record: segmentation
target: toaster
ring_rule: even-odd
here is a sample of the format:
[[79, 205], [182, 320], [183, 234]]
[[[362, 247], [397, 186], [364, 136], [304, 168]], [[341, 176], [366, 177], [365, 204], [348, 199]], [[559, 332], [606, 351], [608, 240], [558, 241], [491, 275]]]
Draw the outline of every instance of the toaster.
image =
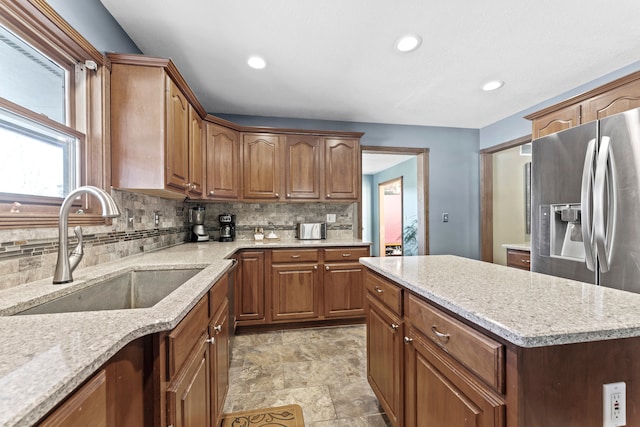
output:
[[296, 228], [296, 233], [295, 237], [301, 240], [313, 240], [326, 239], [326, 223], [297, 223]]

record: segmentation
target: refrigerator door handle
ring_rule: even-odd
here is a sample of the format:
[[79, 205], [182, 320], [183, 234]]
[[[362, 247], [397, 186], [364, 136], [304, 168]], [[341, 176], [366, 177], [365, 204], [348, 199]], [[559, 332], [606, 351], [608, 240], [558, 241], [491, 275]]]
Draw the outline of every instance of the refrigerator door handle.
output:
[[[617, 198], [615, 194], [615, 187], [614, 183], [615, 177], [615, 167], [610, 150], [610, 137], [604, 135], [601, 139], [596, 169], [594, 189], [594, 225], [596, 245], [600, 264], [600, 271], [605, 274], [610, 270], [611, 256], [611, 250], [615, 227], [615, 212], [617, 208]], [[607, 210], [607, 216], [605, 220], [605, 207]]]
[[583, 239], [583, 243], [585, 251], [585, 257], [586, 267], [591, 271], [595, 271], [596, 267], [595, 262], [595, 247], [592, 216], [591, 213], [591, 197], [593, 193], [594, 173], [594, 162], [596, 150], [596, 139], [591, 139], [588, 143], [583, 169], [581, 189], [581, 228]]

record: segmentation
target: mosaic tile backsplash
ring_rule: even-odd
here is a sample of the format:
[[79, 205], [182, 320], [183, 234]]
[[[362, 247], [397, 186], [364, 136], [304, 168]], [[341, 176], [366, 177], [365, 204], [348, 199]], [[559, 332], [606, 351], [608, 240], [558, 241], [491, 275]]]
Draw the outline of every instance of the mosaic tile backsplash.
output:
[[[161, 198], [147, 195], [116, 190], [112, 190], [112, 194], [123, 215], [113, 220], [112, 226], [83, 227], [85, 255], [78, 268], [95, 265], [140, 253], [160, 249], [182, 243], [190, 238], [190, 226], [188, 219], [188, 209], [199, 204]], [[358, 205], [352, 204], [293, 203], [205, 203], [205, 227], [213, 241], [219, 237], [218, 215], [226, 213], [236, 214], [236, 240], [252, 240], [255, 227], [262, 227], [266, 233], [274, 231], [282, 238], [293, 238], [296, 222], [325, 222], [328, 213], [336, 214], [336, 222], [328, 225], [328, 238], [349, 238], [353, 236], [354, 214]], [[53, 276], [56, 261], [58, 245], [57, 228], [0, 230], [0, 289], [10, 288], [25, 283]], [[69, 239], [69, 248], [73, 247], [76, 242], [75, 236]], [[68, 234], [73, 235], [71, 226]], [[158, 221], [156, 225], [156, 212]]]

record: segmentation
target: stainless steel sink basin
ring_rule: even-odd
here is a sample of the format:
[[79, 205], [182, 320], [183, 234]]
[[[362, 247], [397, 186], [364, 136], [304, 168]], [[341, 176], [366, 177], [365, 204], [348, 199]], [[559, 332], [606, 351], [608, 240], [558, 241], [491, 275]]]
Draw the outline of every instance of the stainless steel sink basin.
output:
[[200, 268], [184, 269], [134, 270], [99, 282], [91, 286], [18, 313], [18, 315], [42, 314], [127, 309], [144, 308], [152, 307], [203, 269]]

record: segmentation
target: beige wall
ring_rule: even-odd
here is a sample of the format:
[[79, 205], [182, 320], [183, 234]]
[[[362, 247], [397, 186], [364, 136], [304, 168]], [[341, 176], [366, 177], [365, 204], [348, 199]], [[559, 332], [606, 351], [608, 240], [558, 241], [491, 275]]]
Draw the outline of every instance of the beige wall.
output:
[[530, 235], [525, 234], [525, 212], [524, 165], [531, 160], [531, 156], [520, 156], [520, 147], [516, 147], [493, 154], [493, 253], [494, 263], [506, 265], [506, 249], [501, 246], [505, 244], [519, 244], [530, 241]]

